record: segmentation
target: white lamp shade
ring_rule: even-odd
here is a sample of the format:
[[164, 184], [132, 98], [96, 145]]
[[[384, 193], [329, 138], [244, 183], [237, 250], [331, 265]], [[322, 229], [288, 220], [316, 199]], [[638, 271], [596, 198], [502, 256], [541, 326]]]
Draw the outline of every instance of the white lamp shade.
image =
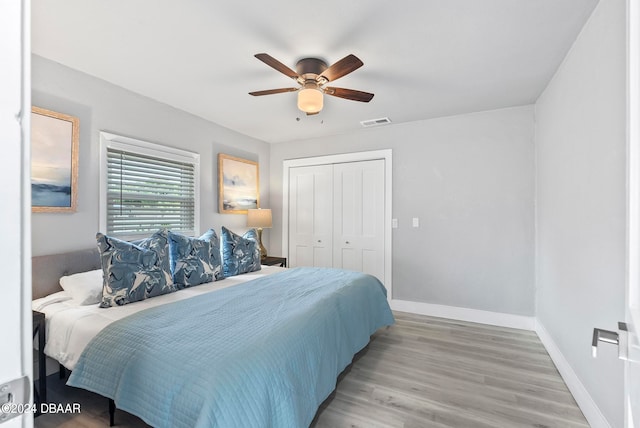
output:
[[321, 111], [323, 107], [323, 93], [319, 89], [315, 88], [304, 88], [299, 91], [298, 96], [298, 100], [297, 104], [299, 109], [304, 112], [309, 113], [316, 113]]
[[271, 209], [247, 209], [247, 226], [257, 228], [272, 228], [272, 214]]

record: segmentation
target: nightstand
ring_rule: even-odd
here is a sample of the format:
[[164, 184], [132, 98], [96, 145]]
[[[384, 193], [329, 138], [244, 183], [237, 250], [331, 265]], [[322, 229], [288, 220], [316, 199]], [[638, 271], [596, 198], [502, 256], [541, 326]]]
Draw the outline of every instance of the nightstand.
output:
[[284, 257], [267, 256], [267, 257], [261, 259], [261, 263], [262, 265], [273, 266], [280, 266], [286, 268], [287, 266], [287, 259]]
[[[33, 333], [33, 339], [38, 334], [38, 341], [37, 358], [39, 378], [38, 383], [38, 388], [34, 388], [34, 397], [37, 408], [39, 410], [41, 404], [47, 402], [46, 375], [46, 358], [44, 352], [46, 339], [45, 326], [45, 314], [37, 311], [32, 311]], [[40, 414], [38, 410], [36, 416]]]

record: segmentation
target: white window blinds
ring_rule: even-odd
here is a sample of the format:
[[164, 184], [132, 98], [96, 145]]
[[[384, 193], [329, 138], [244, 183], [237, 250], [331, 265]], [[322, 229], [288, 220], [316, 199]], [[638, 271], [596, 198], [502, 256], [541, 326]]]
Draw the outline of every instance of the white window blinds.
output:
[[188, 235], [195, 235], [197, 231], [197, 188], [198, 176], [197, 161], [187, 156], [183, 158], [160, 151], [141, 150], [134, 146], [128, 148], [120, 144], [106, 146], [106, 233], [110, 235], [131, 238], [149, 235], [161, 228], [165, 228]]

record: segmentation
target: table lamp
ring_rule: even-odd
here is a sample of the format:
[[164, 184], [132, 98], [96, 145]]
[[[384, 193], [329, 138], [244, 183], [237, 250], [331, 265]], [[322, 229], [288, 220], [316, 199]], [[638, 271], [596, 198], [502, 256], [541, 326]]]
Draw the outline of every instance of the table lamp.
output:
[[263, 228], [272, 228], [272, 214], [271, 209], [247, 209], [247, 226], [252, 228], [256, 228], [257, 230], [259, 241], [261, 257], [263, 259], [267, 256], [267, 252], [266, 248], [262, 245], [262, 232]]

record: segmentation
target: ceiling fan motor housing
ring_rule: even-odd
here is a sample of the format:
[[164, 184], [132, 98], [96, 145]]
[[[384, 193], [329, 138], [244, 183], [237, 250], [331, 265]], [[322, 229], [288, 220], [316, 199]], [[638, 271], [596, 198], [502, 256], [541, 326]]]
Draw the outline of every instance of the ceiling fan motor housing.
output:
[[326, 70], [328, 66], [325, 62], [317, 58], [303, 58], [297, 62], [296, 67], [296, 71], [305, 81], [312, 79], [314, 80]]

